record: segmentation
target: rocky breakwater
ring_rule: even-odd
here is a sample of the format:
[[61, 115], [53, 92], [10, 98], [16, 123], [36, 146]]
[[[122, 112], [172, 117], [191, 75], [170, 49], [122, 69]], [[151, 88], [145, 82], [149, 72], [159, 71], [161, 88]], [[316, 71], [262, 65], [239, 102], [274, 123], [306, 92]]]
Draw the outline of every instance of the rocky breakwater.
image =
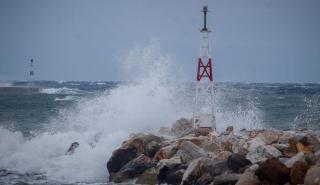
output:
[[276, 130], [246, 130], [234, 131], [232, 126], [228, 127], [225, 132], [219, 133], [215, 132], [209, 129], [201, 128], [194, 128], [190, 120], [186, 119], [180, 119], [170, 128], [161, 128], [158, 135], [140, 133], [131, 135], [129, 139], [123, 142], [121, 146], [113, 152], [111, 157], [107, 162], [107, 168], [109, 172], [109, 181], [116, 183], [159, 184], [204, 185], [208, 184], [215, 185], [257, 185], [261, 184], [276, 185], [296, 185], [300, 184], [311, 185], [320, 185], [320, 133], [306, 129], [282, 131]]

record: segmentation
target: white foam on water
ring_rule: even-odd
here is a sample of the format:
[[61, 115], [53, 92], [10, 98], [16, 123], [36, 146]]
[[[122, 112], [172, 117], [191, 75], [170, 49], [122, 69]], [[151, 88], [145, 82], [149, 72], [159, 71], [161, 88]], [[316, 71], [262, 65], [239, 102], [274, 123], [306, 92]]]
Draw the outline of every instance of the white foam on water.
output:
[[83, 91], [75, 88], [71, 88], [64, 87], [60, 88], [45, 88], [41, 89], [41, 93], [46, 94], [79, 94], [83, 93]]
[[[188, 95], [185, 97], [186, 92], [182, 93], [178, 86], [173, 86], [168, 83], [176, 74], [169, 70], [173, 68], [171, 58], [162, 54], [161, 49], [156, 41], [152, 41], [145, 47], [136, 47], [131, 51], [126, 60], [127, 71], [133, 71], [138, 72], [138, 76], [137, 83], [123, 85], [108, 92], [93, 98], [86, 97], [78, 100], [76, 104], [71, 108], [61, 110], [59, 116], [52, 119], [50, 126], [46, 129], [47, 131], [29, 139], [24, 138], [20, 132], [12, 132], [5, 129], [0, 129], [0, 166], [4, 168], [15, 170], [22, 172], [44, 172], [49, 179], [55, 181], [72, 183], [73, 182], [106, 182], [108, 178], [108, 173], [106, 167], [106, 163], [114, 149], [120, 146], [121, 142], [126, 139], [130, 133], [139, 132], [152, 132], [164, 125], [168, 126], [180, 117], [191, 117], [192, 96]], [[249, 114], [255, 114], [255, 112], [246, 111], [243, 115], [241, 111], [234, 115], [231, 113], [225, 114], [222, 112], [217, 114], [218, 123], [221, 128], [227, 126], [227, 123], [237, 123], [244, 125], [254, 117]], [[70, 144], [75, 141], [79, 142], [80, 146], [73, 155], [64, 155]], [[47, 93], [57, 93], [57, 89], [47, 90]], [[185, 100], [184, 104], [180, 104], [181, 100]]]

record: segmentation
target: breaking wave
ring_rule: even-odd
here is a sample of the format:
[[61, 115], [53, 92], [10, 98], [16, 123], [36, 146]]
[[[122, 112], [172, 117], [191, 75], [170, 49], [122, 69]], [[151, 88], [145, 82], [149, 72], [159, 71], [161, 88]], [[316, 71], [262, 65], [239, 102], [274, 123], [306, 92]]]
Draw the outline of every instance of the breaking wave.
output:
[[[152, 41], [145, 47], [136, 47], [131, 51], [126, 60], [128, 70], [141, 71], [138, 82], [123, 85], [95, 97], [82, 97], [73, 107], [60, 110], [59, 116], [53, 118], [45, 131], [29, 139], [25, 138], [19, 131], [15, 132], [0, 128], [0, 166], [4, 168], [23, 172], [37, 172], [44, 173], [49, 180], [61, 182], [106, 182], [108, 175], [106, 163], [112, 152], [132, 132], [154, 132], [161, 126], [168, 126], [180, 117], [192, 117], [192, 100], [193, 94], [171, 81], [174, 77], [170, 71], [174, 65], [169, 56], [163, 54], [157, 42]], [[223, 112], [225, 108], [220, 108], [217, 117], [219, 129], [223, 128], [227, 125], [236, 123], [239, 127], [257, 121], [256, 109], [240, 109], [236, 112]], [[78, 90], [66, 88], [43, 89], [43, 93], [54, 94], [71, 94], [78, 93]], [[67, 149], [73, 141], [79, 142], [80, 146], [73, 155], [64, 155]], [[220, 106], [224, 106], [220, 101]]]

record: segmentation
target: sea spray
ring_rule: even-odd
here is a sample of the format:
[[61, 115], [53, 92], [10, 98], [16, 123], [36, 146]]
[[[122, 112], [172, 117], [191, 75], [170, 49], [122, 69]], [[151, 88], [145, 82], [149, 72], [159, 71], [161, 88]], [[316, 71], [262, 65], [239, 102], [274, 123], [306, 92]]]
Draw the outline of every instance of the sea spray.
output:
[[[106, 167], [106, 162], [115, 148], [133, 132], [155, 132], [162, 126], [169, 126], [180, 117], [190, 118], [192, 114], [192, 103], [194, 95], [193, 83], [178, 83], [173, 81], [178, 78], [174, 65], [172, 59], [162, 52], [158, 42], [154, 40], [144, 47], [135, 47], [125, 58], [125, 74], [131, 74], [133, 82], [120, 84], [117, 88], [101, 93], [93, 97], [84, 97], [77, 99], [75, 105], [61, 110], [58, 116], [54, 116], [44, 131], [37, 134], [31, 138], [24, 138], [20, 132], [13, 132], [0, 128], [0, 138], [4, 141], [0, 143], [0, 167], [24, 173], [29, 172], [43, 173], [49, 181], [54, 181], [71, 183], [76, 182], [106, 182], [108, 178]], [[228, 125], [233, 125], [237, 128], [244, 127], [259, 121], [258, 111], [254, 105], [231, 105], [222, 91], [218, 87], [216, 97], [216, 105], [218, 129], [222, 129]], [[71, 143], [76, 142], [81, 143], [73, 155], [64, 155]], [[233, 98], [238, 93], [233, 91]]]

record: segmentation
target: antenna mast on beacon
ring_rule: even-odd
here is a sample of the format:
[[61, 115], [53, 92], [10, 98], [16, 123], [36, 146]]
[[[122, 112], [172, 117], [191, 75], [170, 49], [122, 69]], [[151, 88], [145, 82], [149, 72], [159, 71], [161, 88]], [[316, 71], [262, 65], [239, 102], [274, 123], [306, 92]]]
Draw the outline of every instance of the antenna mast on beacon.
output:
[[197, 71], [195, 100], [194, 104], [193, 119], [193, 124], [198, 127], [204, 128], [208, 128], [214, 130], [216, 129], [216, 122], [214, 110], [213, 81], [213, 62], [211, 56], [211, 48], [210, 31], [207, 27], [207, 19], [208, 7], [204, 6], [202, 11], [204, 16], [204, 23], [203, 27], [200, 31], [201, 35], [200, 51], [199, 56], [197, 63]]

